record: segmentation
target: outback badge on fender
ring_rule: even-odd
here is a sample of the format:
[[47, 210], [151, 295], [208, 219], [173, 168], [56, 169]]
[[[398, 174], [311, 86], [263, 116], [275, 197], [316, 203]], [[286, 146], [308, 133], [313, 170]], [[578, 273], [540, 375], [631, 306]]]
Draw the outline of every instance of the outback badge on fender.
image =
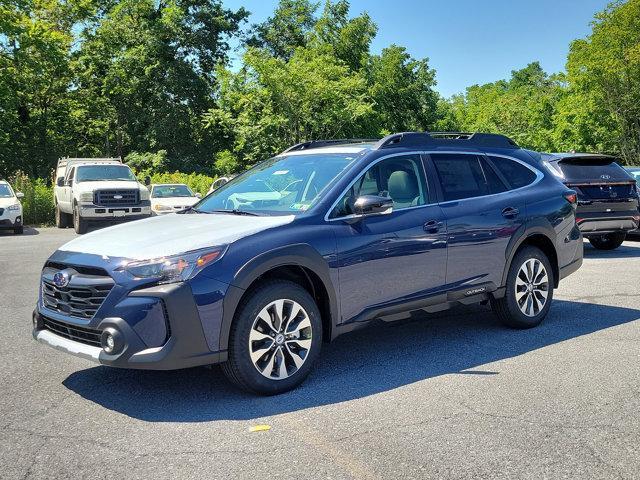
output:
[[62, 288], [68, 285], [70, 278], [70, 276], [68, 272], [64, 271], [58, 271], [53, 277], [53, 281], [56, 286]]

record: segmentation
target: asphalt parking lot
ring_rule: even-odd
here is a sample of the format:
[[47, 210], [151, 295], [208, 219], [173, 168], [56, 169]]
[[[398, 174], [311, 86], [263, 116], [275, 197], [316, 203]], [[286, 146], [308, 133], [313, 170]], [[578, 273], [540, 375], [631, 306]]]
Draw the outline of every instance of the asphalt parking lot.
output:
[[[598, 252], [586, 243], [584, 267], [561, 284], [546, 322], [535, 330], [517, 331], [502, 328], [486, 307], [463, 308], [423, 319], [378, 326], [349, 334], [326, 346], [312, 377], [299, 390], [267, 399], [238, 392], [228, 384], [218, 369], [201, 368], [172, 372], [140, 372], [103, 368], [40, 345], [31, 339], [31, 313], [37, 297], [39, 270], [53, 249], [75, 236], [72, 230], [28, 229], [23, 237], [0, 233], [0, 478], [298, 478], [640, 478], [640, 242], [627, 242], [615, 252]], [[269, 424], [269, 431], [251, 432], [251, 426]]]

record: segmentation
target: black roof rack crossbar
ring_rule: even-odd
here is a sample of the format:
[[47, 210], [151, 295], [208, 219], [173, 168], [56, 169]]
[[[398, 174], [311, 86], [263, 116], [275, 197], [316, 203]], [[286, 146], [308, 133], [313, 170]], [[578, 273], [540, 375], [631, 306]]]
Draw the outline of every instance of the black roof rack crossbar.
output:
[[332, 145], [347, 144], [353, 144], [371, 142], [377, 142], [381, 139], [377, 138], [373, 139], [363, 138], [353, 138], [351, 139], [325, 139], [308, 141], [299, 143], [292, 146], [283, 151], [282, 153], [286, 153], [294, 151], [306, 150], [310, 149], [323, 147]]
[[449, 146], [462, 147], [460, 146], [477, 147], [489, 147], [515, 149], [520, 148], [515, 141], [504, 135], [487, 133], [449, 132], [403, 132], [390, 135], [382, 139], [375, 145], [374, 149], [379, 149], [397, 147], [426, 147]]

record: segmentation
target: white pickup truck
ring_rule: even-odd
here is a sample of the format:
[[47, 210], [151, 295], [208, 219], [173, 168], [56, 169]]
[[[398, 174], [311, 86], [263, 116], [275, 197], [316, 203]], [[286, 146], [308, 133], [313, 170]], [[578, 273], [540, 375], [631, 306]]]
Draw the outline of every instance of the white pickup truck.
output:
[[148, 217], [151, 213], [149, 191], [143, 184], [139, 183], [130, 168], [118, 158], [63, 158], [58, 161], [54, 194], [57, 227], [64, 228], [72, 225], [77, 233], [85, 233], [89, 222], [100, 221], [129, 220]]

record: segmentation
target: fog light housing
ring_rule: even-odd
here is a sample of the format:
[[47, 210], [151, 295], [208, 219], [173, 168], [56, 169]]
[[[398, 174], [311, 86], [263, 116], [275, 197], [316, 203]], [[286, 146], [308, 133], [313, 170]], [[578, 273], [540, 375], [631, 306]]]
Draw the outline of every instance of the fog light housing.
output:
[[122, 334], [114, 328], [107, 328], [102, 332], [101, 339], [101, 346], [103, 350], [106, 354], [113, 355], [118, 354], [123, 348], [124, 343], [123, 341]]

